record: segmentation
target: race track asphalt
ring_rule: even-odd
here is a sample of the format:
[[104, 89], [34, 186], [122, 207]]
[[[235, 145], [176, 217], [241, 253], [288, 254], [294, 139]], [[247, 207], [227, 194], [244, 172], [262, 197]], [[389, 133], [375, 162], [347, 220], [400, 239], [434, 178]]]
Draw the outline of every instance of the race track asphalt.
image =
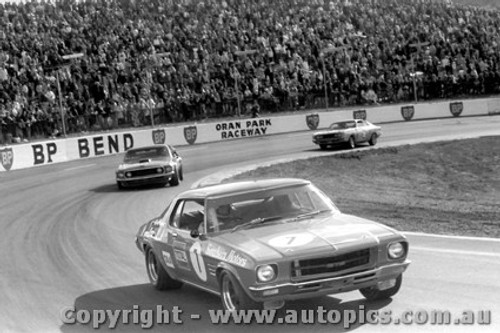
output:
[[[181, 147], [177, 148], [184, 159], [185, 181], [178, 187], [152, 188], [118, 191], [114, 179], [114, 171], [122, 156], [114, 156], [69, 162], [36, 168], [0, 173], [0, 332], [69, 332], [92, 331], [88, 325], [63, 325], [59, 315], [62, 309], [73, 306], [79, 309], [133, 309], [134, 305], [144, 309], [155, 309], [158, 304], [168, 309], [178, 305], [183, 311], [184, 324], [157, 326], [153, 331], [169, 332], [222, 331], [296, 331], [335, 332], [344, 330], [341, 325], [211, 325], [206, 310], [221, 308], [217, 297], [186, 286], [174, 292], [156, 292], [148, 283], [143, 257], [134, 245], [134, 236], [139, 226], [162, 212], [175, 194], [190, 187], [194, 182], [215, 172], [223, 172], [274, 159], [324, 154], [311, 141], [311, 131], [290, 134]], [[493, 326], [385, 325], [356, 324], [348, 329], [363, 332], [383, 331], [454, 332], [500, 331], [500, 240], [448, 238], [409, 234], [411, 266], [405, 274], [401, 291], [390, 301], [369, 303], [357, 292], [353, 292], [286, 304], [289, 309], [315, 309], [319, 306], [329, 309], [356, 309], [363, 305], [365, 309], [392, 310], [395, 315], [408, 310], [449, 310], [453, 315], [465, 310], [491, 310]], [[500, 117], [472, 117], [387, 124], [383, 125], [383, 135], [378, 146], [500, 134]], [[138, 325], [119, 325], [119, 331], [141, 331]], [[190, 320], [191, 313], [199, 313], [202, 319]]]

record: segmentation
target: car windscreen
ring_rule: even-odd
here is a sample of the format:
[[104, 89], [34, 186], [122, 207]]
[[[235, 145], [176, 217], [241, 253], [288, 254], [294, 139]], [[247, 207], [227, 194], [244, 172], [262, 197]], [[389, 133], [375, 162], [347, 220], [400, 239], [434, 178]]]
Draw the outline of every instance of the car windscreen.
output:
[[329, 128], [332, 129], [343, 129], [352, 128], [356, 127], [356, 125], [354, 121], [351, 121], [347, 122], [340, 122], [331, 124]]
[[169, 156], [168, 149], [165, 147], [148, 147], [150, 148], [128, 150], [125, 155], [124, 160], [126, 162], [139, 160], [144, 159], [151, 159], [164, 158]]
[[338, 212], [338, 210], [328, 197], [312, 185], [300, 185], [283, 188], [267, 190], [262, 190], [244, 194], [217, 198], [207, 200], [207, 220], [208, 232], [217, 232], [232, 229], [240, 225], [254, 221], [259, 220], [263, 221], [273, 219], [273, 220], [286, 221], [297, 217], [316, 212]]

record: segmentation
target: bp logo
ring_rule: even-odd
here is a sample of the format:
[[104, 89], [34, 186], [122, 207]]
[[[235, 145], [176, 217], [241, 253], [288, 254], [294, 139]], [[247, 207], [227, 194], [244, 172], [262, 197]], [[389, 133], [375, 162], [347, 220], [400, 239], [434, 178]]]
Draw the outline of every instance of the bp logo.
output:
[[14, 155], [12, 148], [6, 148], [0, 150], [0, 158], [3, 168], [7, 171], [9, 171], [11, 168], [13, 163]]
[[367, 119], [367, 115], [366, 110], [355, 110], [357, 111], [353, 111], [353, 118], [356, 119], [360, 119], [365, 120]]
[[184, 127], [184, 136], [186, 141], [190, 144], [194, 144], [197, 138], [197, 127], [195, 126], [187, 126], [189, 127]]
[[164, 144], [166, 139], [165, 129], [159, 129], [157, 130], [153, 130], [152, 133], [152, 139], [154, 144]]
[[463, 110], [463, 102], [453, 102], [449, 104], [451, 114], [456, 117], [460, 116]]
[[318, 114], [311, 114], [306, 116], [306, 121], [308, 128], [312, 130], [316, 130], [318, 127], [320, 119]]
[[405, 121], [410, 121], [413, 117], [415, 112], [414, 107], [415, 106], [403, 106], [402, 108], [401, 106], [401, 111], [402, 117], [403, 117]]

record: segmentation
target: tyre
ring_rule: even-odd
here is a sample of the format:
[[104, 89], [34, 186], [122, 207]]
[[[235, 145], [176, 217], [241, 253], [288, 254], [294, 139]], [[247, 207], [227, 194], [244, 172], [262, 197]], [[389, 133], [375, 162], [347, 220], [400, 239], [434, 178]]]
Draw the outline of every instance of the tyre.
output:
[[224, 310], [232, 311], [245, 310], [251, 310], [253, 309], [258, 310], [263, 308], [262, 303], [256, 302], [251, 299], [246, 293], [236, 279], [230, 272], [225, 271], [221, 273], [220, 281], [220, 285], [221, 299]]
[[352, 149], [356, 148], [356, 144], [355, 140], [353, 136], [352, 135], [349, 139], [348, 144], [348, 146], [351, 150]]
[[319, 144], [320, 149], [322, 150], [326, 150], [327, 149], [327, 145], [325, 144]]
[[179, 185], [179, 175], [177, 169], [176, 169], [169, 183], [170, 183], [171, 186], [175, 186]]
[[148, 247], [146, 251], [145, 260], [146, 258], [146, 268], [149, 279], [152, 285], [158, 290], [166, 290], [177, 289], [182, 286], [182, 282], [172, 279], [159, 261], [154, 253], [152, 248]]
[[373, 133], [370, 138], [369, 143], [372, 146], [376, 145], [378, 137], [377, 134]]
[[123, 182], [118, 181], [117, 184], [117, 186], [119, 190], [123, 190], [124, 188], [123, 184], [121, 183]]
[[391, 288], [384, 290], [379, 290], [378, 287], [374, 286], [373, 287], [363, 288], [359, 290], [364, 297], [370, 301], [380, 300], [387, 299], [395, 295], [399, 290], [401, 286], [402, 282], [402, 275], [399, 275], [396, 279], [396, 284]]

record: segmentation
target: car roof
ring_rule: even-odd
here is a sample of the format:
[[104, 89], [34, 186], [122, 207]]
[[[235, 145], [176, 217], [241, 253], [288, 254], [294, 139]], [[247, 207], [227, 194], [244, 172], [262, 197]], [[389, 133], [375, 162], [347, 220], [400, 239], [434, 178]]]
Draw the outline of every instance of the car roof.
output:
[[294, 178], [273, 178], [271, 179], [238, 181], [212, 185], [192, 189], [182, 193], [179, 197], [182, 198], [203, 198], [236, 195], [250, 192], [297, 186], [310, 184], [310, 181]]
[[168, 145], [164, 144], [160, 144], [156, 145], [144, 146], [132, 148], [128, 150], [127, 151], [127, 152], [131, 151], [144, 150], [155, 148], [163, 147], [167, 147], [168, 149]]

